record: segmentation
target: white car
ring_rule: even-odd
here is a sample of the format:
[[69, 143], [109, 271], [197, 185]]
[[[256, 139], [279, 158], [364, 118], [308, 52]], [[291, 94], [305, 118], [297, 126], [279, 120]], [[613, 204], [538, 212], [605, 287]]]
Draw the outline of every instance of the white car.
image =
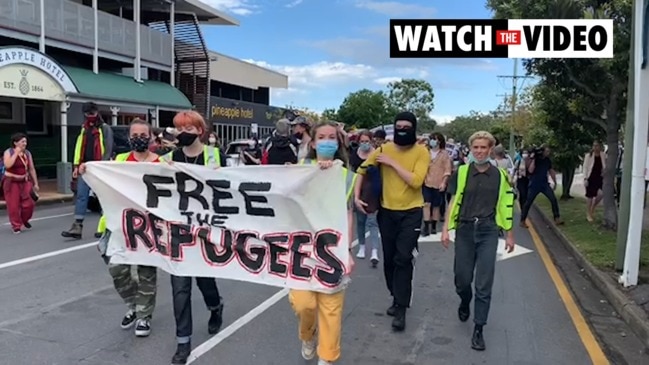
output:
[[227, 157], [227, 166], [240, 166], [245, 164], [241, 160], [241, 152], [249, 148], [250, 145], [255, 144], [255, 141], [251, 139], [239, 139], [241, 140], [236, 140], [229, 143], [225, 152], [225, 154]]

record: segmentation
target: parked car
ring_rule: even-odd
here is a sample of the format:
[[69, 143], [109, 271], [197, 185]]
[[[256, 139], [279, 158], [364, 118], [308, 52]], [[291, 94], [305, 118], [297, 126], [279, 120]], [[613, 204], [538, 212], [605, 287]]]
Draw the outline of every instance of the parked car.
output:
[[239, 139], [241, 140], [236, 140], [229, 143], [226, 149], [225, 153], [227, 157], [227, 166], [239, 166], [245, 164], [241, 160], [241, 152], [249, 148], [250, 143], [251, 144], [256, 142], [251, 139]]

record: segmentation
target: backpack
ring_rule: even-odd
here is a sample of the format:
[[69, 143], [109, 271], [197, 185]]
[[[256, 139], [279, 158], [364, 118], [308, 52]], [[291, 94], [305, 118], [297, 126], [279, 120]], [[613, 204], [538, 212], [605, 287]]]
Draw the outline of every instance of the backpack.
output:
[[[271, 161], [270, 155], [273, 148], [273, 142], [271, 138], [267, 143], [262, 153], [262, 159], [261, 163], [264, 165], [273, 164], [277, 164], [277, 162], [275, 161]], [[291, 143], [289, 147], [295, 157], [295, 161], [297, 162], [298, 151], [296, 147]]]

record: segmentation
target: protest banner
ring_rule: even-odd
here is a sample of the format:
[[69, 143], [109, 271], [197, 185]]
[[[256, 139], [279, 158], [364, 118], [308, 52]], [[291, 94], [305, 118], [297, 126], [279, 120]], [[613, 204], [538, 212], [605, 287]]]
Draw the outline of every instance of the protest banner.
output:
[[155, 265], [173, 275], [181, 276], [226, 278], [295, 289], [333, 292], [343, 281], [344, 274], [348, 271], [349, 241], [343, 170], [339, 163], [324, 171], [313, 165], [281, 166], [247, 166], [215, 169], [191, 164], [89, 162], [83, 178], [97, 195], [106, 217], [106, 227], [111, 233], [107, 250], [113, 264]]

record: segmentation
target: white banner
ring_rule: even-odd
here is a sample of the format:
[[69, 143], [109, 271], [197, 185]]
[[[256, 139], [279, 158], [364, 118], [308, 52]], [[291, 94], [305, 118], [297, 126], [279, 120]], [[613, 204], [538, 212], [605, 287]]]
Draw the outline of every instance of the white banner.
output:
[[177, 276], [226, 278], [282, 287], [328, 292], [336, 291], [348, 271], [349, 243], [343, 170], [339, 163], [326, 171], [312, 165], [282, 166], [243, 166], [214, 170], [207, 167], [187, 164], [90, 162], [83, 177], [99, 198], [107, 221], [107, 229], [112, 232], [107, 250], [111, 263], [155, 266]]

